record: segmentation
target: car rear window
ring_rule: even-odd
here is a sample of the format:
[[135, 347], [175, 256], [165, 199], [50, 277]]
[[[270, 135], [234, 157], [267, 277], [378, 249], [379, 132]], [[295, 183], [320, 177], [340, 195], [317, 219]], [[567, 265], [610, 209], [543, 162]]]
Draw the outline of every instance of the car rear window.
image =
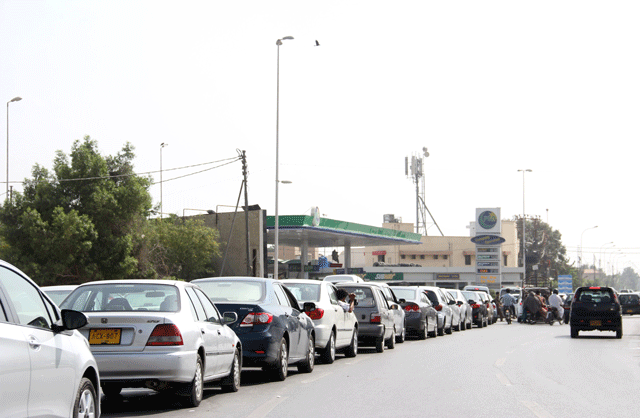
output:
[[577, 300], [581, 302], [592, 303], [610, 303], [614, 301], [614, 297], [613, 293], [611, 289], [599, 288], [591, 288], [587, 289], [583, 289], [578, 295]]
[[631, 294], [623, 294], [619, 296], [620, 303], [625, 304], [637, 304], [640, 299], [639, 295]]
[[313, 283], [289, 283], [283, 282], [284, 285], [291, 291], [298, 301], [303, 302], [318, 302], [320, 298], [321, 285]]
[[175, 286], [169, 285], [143, 284], [97, 284], [79, 287], [70, 294], [61, 305], [61, 309], [71, 309], [83, 312], [106, 311], [154, 311], [175, 312], [179, 311], [179, 297], [178, 290]]
[[262, 301], [265, 297], [265, 287], [263, 282], [255, 281], [230, 280], [228, 281], [216, 281], [198, 282], [196, 283], [214, 303], [217, 302], [257, 302]]
[[393, 290], [395, 294], [398, 299], [402, 299], [415, 301], [416, 299], [416, 291], [413, 289], [406, 289], [394, 288], [394, 290]]
[[350, 293], [354, 293], [356, 296], [357, 307], [363, 307], [368, 308], [376, 306], [374, 296], [371, 288], [365, 287], [343, 287], [339, 287], [343, 289]]

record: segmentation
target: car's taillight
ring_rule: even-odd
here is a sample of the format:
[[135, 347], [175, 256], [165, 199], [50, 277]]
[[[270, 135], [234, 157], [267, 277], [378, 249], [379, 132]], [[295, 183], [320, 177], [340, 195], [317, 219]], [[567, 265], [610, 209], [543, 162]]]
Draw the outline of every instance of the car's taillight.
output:
[[381, 315], [378, 313], [371, 313], [370, 318], [370, 323], [381, 323]]
[[162, 324], [156, 326], [150, 336], [147, 342], [146, 346], [166, 346], [183, 345], [183, 339], [181, 334], [177, 326], [173, 324]]
[[307, 315], [313, 320], [318, 320], [322, 318], [324, 314], [324, 310], [320, 308], [316, 308], [316, 309], [306, 312]]
[[442, 310], [442, 306], [443, 305], [439, 304], [438, 305], [434, 307], [436, 311], [440, 311]]
[[255, 325], [259, 325], [268, 324], [272, 322], [273, 318], [272, 314], [263, 312], [259, 312], [257, 313], [253, 312], [246, 315], [239, 326], [243, 327], [247, 327]]
[[481, 307], [482, 306], [478, 303], [476, 303], [472, 305], [473, 310], [474, 309], [477, 309]]
[[416, 312], [420, 311], [420, 307], [416, 304], [409, 304], [404, 307], [406, 312]]

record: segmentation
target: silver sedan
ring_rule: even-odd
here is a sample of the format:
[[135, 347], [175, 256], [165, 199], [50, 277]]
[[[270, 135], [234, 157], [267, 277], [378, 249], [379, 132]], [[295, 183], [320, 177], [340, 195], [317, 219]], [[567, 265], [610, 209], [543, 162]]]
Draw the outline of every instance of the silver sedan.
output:
[[89, 323], [79, 330], [88, 340], [101, 374], [103, 392], [108, 396], [115, 396], [125, 387], [144, 387], [156, 390], [170, 390], [184, 396], [185, 403], [190, 406], [198, 406], [202, 399], [204, 383], [217, 381], [227, 391], [237, 391], [240, 383], [242, 345], [235, 333], [225, 324], [237, 320], [235, 313], [228, 318], [221, 317], [215, 306], [198, 286], [183, 282], [163, 280], [118, 280], [86, 283], [74, 290], [64, 301], [61, 308], [81, 311], [87, 316]]

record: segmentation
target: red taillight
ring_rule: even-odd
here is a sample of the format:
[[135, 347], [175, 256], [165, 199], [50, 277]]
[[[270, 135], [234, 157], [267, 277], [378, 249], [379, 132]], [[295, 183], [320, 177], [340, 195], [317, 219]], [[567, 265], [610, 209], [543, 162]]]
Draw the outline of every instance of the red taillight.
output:
[[316, 309], [306, 312], [307, 315], [313, 320], [318, 320], [322, 318], [324, 314], [324, 310], [320, 308], [316, 308]]
[[243, 327], [247, 327], [255, 325], [259, 325], [268, 324], [272, 322], [273, 318], [272, 314], [263, 312], [256, 313], [251, 313], [247, 314], [239, 326]]
[[602, 288], [598, 286], [593, 286], [588, 288], [591, 290], [599, 290]]
[[434, 307], [436, 311], [440, 311], [442, 310], [442, 306], [443, 305], [439, 304], [438, 305]]
[[166, 346], [183, 345], [183, 341], [182, 336], [177, 326], [173, 324], [162, 324], [156, 326], [150, 336], [147, 342], [146, 346]]
[[477, 303], [473, 304], [472, 307], [473, 309], [477, 309], [481, 307], [481, 305]]
[[372, 313], [370, 316], [370, 323], [381, 323], [381, 315], [378, 313]]
[[420, 311], [420, 307], [416, 304], [409, 304], [404, 307], [406, 312], [416, 312]]

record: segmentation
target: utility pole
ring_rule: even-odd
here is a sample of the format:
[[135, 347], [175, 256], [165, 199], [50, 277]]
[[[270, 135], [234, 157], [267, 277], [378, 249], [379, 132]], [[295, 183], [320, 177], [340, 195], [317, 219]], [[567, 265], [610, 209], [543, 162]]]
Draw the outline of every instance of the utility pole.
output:
[[248, 211], [249, 211], [247, 187], [248, 183], [248, 175], [246, 155], [246, 151], [242, 150], [241, 154], [243, 174], [244, 189], [245, 211], [246, 248], [246, 272], [247, 276], [251, 276], [251, 270], [250, 243], [249, 216]]

